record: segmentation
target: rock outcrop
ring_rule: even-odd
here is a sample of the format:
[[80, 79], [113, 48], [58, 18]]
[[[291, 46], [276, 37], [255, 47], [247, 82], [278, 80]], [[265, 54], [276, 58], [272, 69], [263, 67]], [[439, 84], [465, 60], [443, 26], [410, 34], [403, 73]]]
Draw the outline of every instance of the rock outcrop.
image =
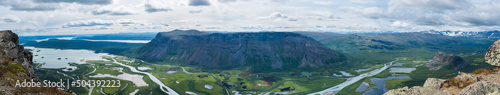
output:
[[442, 79], [432, 78], [428, 78], [425, 82], [423, 87], [428, 88], [434, 89], [438, 89], [441, 88], [441, 87], [444, 83], [446, 80]]
[[499, 95], [500, 93], [500, 83], [495, 83], [487, 81], [481, 81], [476, 83], [475, 83], [463, 89], [458, 95]]
[[32, 53], [26, 50], [23, 49], [25, 48], [21, 45], [19, 45], [18, 35], [9, 30], [3, 30], [5, 31], [0, 31], [0, 56], [2, 56], [6, 59], [0, 59], [0, 61], [13, 61], [14, 63], [21, 64], [25, 69], [27, 77], [31, 79], [39, 80], [36, 76], [32, 67], [33, 65], [32, 59], [33, 57]]
[[494, 66], [500, 66], [500, 40], [498, 40], [494, 42], [489, 48], [486, 54], [484, 60], [485, 58], [485, 62], [490, 64]]
[[[493, 68], [487, 69], [481, 68], [470, 73], [466, 73], [460, 72], [457, 76], [444, 81], [441, 79], [437, 79], [431, 78], [427, 79], [423, 87], [417, 86], [410, 88], [406, 87], [397, 89], [390, 90], [383, 95], [500, 95], [500, 68]], [[490, 64], [495, 66], [499, 66], [500, 56], [500, 40], [494, 43], [489, 49], [485, 57], [485, 61]], [[457, 64], [462, 63], [463, 59], [457, 57], [453, 57], [453, 55], [438, 52], [434, 58], [433, 65], [435, 61], [436, 62], [442, 62], [450, 64]]]
[[[442, 79], [428, 78], [425, 83], [423, 87], [417, 86], [410, 88], [406, 87], [397, 89], [390, 90], [383, 95], [498, 95], [500, 90], [500, 84], [499, 84], [496, 76], [500, 76], [500, 69], [495, 69], [494, 72], [487, 73], [483, 72], [476, 74], [464, 73], [460, 72], [456, 77], [446, 80]], [[496, 78], [489, 78], [494, 77]]]
[[25, 51], [23, 46], [18, 44], [18, 36], [10, 30], [5, 30], [0, 32], [0, 95], [60, 95], [65, 93], [57, 88], [53, 87], [52, 88], [42, 87], [15, 87], [16, 81], [25, 81], [23, 80], [29, 81], [33, 80], [35, 82], [41, 81], [37, 77], [34, 71], [33, 66], [32, 57], [32, 53], [26, 50]]
[[435, 56], [434, 57], [432, 62], [428, 64], [425, 65], [431, 69], [429, 70], [436, 70], [440, 69], [444, 66], [451, 66], [456, 70], [463, 68], [467, 66], [467, 64], [465, 60], [459, 56], [457, 56], [453, 54], [447, 54], [443, 52], [437, 52]]
[[329, 67], [344, 63], [346, 60], [343, 55], [328, 48], [322, 44], [311, 38], [300, 34], [288, 32], [267, 32], [245, 33], [211, 33], [201, 32], [197, 30], [175, 30], [170, 32], [161, 32], [150, 42], [141, 48], [138, 52], [139, 58], [149, 61], [156, 61], [172, 63], [179, 63], [182, 65], [195, 65], [209, 68], [224, 69], [228, 69], [236, 67], [249, 66], [263, 70], [270, 70], [297, 69], [306, 68]]
[[437, 89], [428, 88], [424, 87], [417, 86], [415, 87], [410, 88], [406, 87], [405, 87], [397, 89], [391, 90], [385, 93], [384, 95], [452, 95], [449, 93], [447, 93]]

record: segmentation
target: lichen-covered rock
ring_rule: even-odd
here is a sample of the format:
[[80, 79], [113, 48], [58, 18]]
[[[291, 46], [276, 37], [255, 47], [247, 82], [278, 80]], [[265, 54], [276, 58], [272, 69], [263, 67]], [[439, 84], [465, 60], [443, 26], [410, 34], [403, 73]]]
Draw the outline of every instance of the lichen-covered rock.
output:
[[442, 79], [432, 78], [428, 78], [425, 82], [423, 86], [425, 88], [437, 89], [441, 88], [441, 87], [444, 83], [446, 80]]
[[495, 83], [487, 81], [479, 81], [481, 82], [477, 82], [469, 86], [468, 86], [461, 91], [460, 92], [458, 95], [500, 95], [499, 90], [500, 92], [500, 85], [499, 83]]
[[466, 81], [470, 80], [471, 81], [476, 82], [480, 80], [480, 77], [477, 75], [468, 73], [458, 72], [460, 73], [456, 76], [456, 80], [457, 79], [460, 81]]
[[500, 66], [500, 40], [499, 40], [495, 42], [489, 47], [489, 48], [486, 54], [484, 60], [485, 58], [485, 62], [495, 66]]
[[391, 90], [383, 94], [386, 95], [450, 95], [452, 94], [448, 93], [442, 91], [438, 89], [434, 89], [425, 87], [415, 86], [416, 87], [409, 88], [407, 87], [396, 89]]

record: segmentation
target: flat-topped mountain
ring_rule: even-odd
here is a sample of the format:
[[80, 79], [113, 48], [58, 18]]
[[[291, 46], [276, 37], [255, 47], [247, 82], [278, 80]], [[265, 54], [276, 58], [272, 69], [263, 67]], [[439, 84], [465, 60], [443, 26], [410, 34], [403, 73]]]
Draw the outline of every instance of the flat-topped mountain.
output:
[[317, 41], [309, 37], [294, 33], [288, 32], [266, 32], [244, 33], [211, 33], [201, 32], [197, 30], [175, 30], [170, 32], [160, 32], [153, 40], [142, 47], [141, 47], [137, 53], [141, 56], [139, 58], [150, 61], [173, 63], [176, 63], [182, 65], [196, 65], [209, 68], [228, 69], [243, 66], [250, 66], [254, 68], [252, 69], [267, 70], [299, 69], [304, 68], [331, 67], [346, 62], [345, 56], [326, 47]]

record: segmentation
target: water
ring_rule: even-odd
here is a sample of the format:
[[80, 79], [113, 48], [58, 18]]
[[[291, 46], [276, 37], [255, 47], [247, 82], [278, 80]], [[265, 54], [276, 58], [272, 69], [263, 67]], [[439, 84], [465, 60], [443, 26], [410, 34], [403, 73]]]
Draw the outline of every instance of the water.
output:
[[370, 79], [372, 83], [376, 85], [375, 87], [368, 88], [368, 90], [364, 93], [362, 94], [365, 95], [382, 95], [389, 90], [386, 87], [385, 89], [386, 84], [385, 82], [386, 80], [395, 79], [402, 79], [411, 78], [408, 76], [390, 76], [392, 77], [382, 78], [372, 78]]
[[358, 76], [352, 77], [340, 84], [336, 86], [331, 87], [321, 91], [313, 93], [308, 94], [310, 95], [321, 94], [321, 95], [328, 94], [334, 94], [341, 90], [345, 87], [350, 85], [366, 77], [367, 77], [371, 76], [376, 75], [390, 67], [392, 64], [393, 63], [399, 59], [397, 59], [387, 64], [384, 64], [384, 67], [383, 67], [379, 69], [374, 70], [367, 73], [362, 74]]
[[175, 91], [164, 84], [160, 80], [150, 73], [138, 71], [135, 67], [129, 66], [119, 62], [118, 63], [114, 57], [112, 57], [113, 61], [115, 62], [112, 62], [122, 66], [129, 68], [132, 72], [144, 74], [148, 75], [150, 79], [154, 82], [159, 85], [161, 90], [169, 95], [179, 95], [179, 94], [175, 92]]
[[369, 86], [369, 84], [365, 82], [363, 82], [363, 83], [359, 85], [360, 86], [356, 89], [357, 90], [355, 91], [360, 93], [366, 90]]
[[352, 76], [352, 75], [344, 71], [340, 71], [340, 73], [343, 73], [341, 74], [348, 77]]
[[372, 69], [370, 68], [365, 68], [367, 69], [362, 69], [354, 70], [357, 72], [361, 72], [366, 71]]
[[29, 47], [25, 47], [25, 49], [30, 49], [33, 54], [33, 62], [36, 63], [45, 63], [45, 65], [43, 65], [39, 68], [76, 68], [73, 66], [71, 66], [67, 63], [77, 63], [81, 64], [86, 62], [88, 60], [104, 60], [101, 56], [109, 55], [106, 53], [95, 53], [94, 51], [86, 50], [80, 50], [68, 49], [60, 50], [62, 49], [43, 48]]
[[390, 68], [390, 72], [393, 73], [409, 73], [417, 69], [415, 68]]

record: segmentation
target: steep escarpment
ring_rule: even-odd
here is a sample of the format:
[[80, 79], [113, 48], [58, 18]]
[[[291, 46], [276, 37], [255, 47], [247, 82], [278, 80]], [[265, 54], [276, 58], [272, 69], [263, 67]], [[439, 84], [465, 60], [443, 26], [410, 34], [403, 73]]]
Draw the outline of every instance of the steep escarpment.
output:
[[428, 64], [425, 65], [431, 69], [429, 70], [436, 70], [440, 69], [444, 66], [450, 66], [455, 70], [457, 70], [463, 68], [467, 66], [467, 64], [465, 60], [459, 56], [457, 56], [453, 54], [447, 54], [443, 52], [437, 52], [435, 56], [434, 57], [432, 62]]
[[25, 51], [23, 46], [18, 44], [18, 36], [10, 30], [0, 31], [0, 94], [5, 95], [9, 95], [18, 94], [22, 95], [27, 94], [44, 94], [48, 95], [59, 94], [65, 94], [56, 88], [49, 88], [39, 87], [35, 88], [19, 87], [14, 87], [17, 80], [25, 81], [25, 79], [29, 81], [32, 80], [36, 82], [40, 81], [37, 77], [32, 67], [33, 66], [32, 57], [32, 53], [26, 50]]
[[304, 68], [332, 67], [336, 65], [344, 63], [346, 59], [343, 55], [332, 50], [324, 46], [320, 43], [309, 37], [294, 33], [284, 32], [267, 32], [245, 33], [207, 33], [194, 30], [176, 30], [169, 32], [161, 32], [150, 42], [141, 48], [138, 53], [143, 60], [177, 63], [183, 65], [196, 65], [210, 68], [227, 69], [244, 66], [249, 66], [254, 69], [267, 70], [299, 69]]

